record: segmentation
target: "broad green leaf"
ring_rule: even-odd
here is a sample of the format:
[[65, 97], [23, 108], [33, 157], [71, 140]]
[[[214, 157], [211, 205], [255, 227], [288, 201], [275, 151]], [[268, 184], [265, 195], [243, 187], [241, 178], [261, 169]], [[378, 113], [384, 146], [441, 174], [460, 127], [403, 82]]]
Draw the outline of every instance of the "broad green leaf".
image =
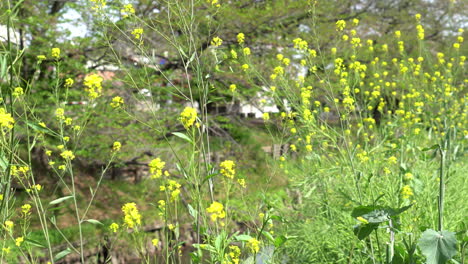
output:
[[359, 238], [357, 239], [362, 240], [371, 234], [378, 226], [378, 224], [359, 224], [355, 226], [354, 227], [354, 234]]
[[277, 248], [284, 244], [287, 240], [288, 239], [284, 236], [282, 235], [277, 237], [276, 236], [274, 243], [275, 247]]
[[364, 216], [362, 215], [367, 214], [375, 210], [377, 208], [373, 206], [359, 206], [354, 208], [351, 214], [353, 218], [359, 217], [360, 216]]
[[62, 202], [69, 199], [73, 198], [73, 196], [64, 196], [66, 197], [62, 197], [54, 200], [49, 203], [50, 205], [54, 205]]
[[441, 264], [445, 263], [453, 257], [457, 253], [455, 233], [448, 231], [444, 230], [440, 232], [431, 229], [427, 229], [422, 235], [418, 243], [419, 248], [420, 247], [421, 251], [426, 258], [426, 264]]

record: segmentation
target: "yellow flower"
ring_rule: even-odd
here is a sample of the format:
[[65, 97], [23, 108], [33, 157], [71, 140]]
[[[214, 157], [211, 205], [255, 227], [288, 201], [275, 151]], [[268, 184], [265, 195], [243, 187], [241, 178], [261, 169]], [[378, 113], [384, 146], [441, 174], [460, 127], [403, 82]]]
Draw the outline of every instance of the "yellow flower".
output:
[[0, 109], [0, 126], [1, 128], [12, 129], [15, 122], [15, 121], [11, 115], [12, 114], [6, 113], [5, 109], [1, 108]]
[[226, 160], [220, 163], [220, 169], [221, 167], [220, 173], [226, 177], [229, 178], [233, 179], [235, 175], [235, 165], [234, 161], [230, 160]]
[[368, 220], [360, 216], [356, 218], [358, 219], [357, 220], [364, 224], [368, 224], [369, 223]]
[[251, 52], [250, 48], [246, 47], [243, 49], [243, 54], [247, 56], [251, 54]]
[[91, 99], [95, 99], [101, 95], [103, 78], [96, 74], [92, 74], [85, 77], [84, 82], [85, 90], [88, 94], [88, 95]]
[[60, 154], [62, 158], [66, 159], [67, 160], [73, 160], [75, 157], [72, 151], [68, 150], [63, 151], [61, 154]]
[[67, 78], [65, 81], [64, 87], [65, 86], [67, 88], [69, 88], [74, 84], [74, 80], [71, 78]]
[[23, 242], [24, 242], [24, 238], [23, 237], [19, 237], [15, 239], [15, 242], [16, 246], [20, 247]]
[[2, 250], [3, 253], [1, 254], [5, 253], [3, 254], [8, 255], [10, 252], [10, 247], [5, 247], [7, 248], [3, 247]]
[[13, 227], [14, 227], [14, 223], [12, 221], [8, 220], [7, 219], [4, 223], [4, 229], [6, 229], [8, 231], [12, 231]]
[[220, 203], [215, 201], [206, 209], [207, 212], [211, 214], [211, 216], [210, 217], [212, 222], [216, 222], [217, 218], [221, 219], [225, 218], [226, 214], [224, 210], [224, 206]]
[[13, 92], [13, 94], [12, 92], [13, 97], [19, 97], [24, 94], [24, 92], [23, 88], [19, 87], [16, 87]]
[[237, 88], [235, 84], [231, 84], [229, 87], [229, 88], [231, 92], [235, 92], [236, 88]]
[[122, 9], [121, 8], [121, 13], [123, 17], [123, 18], [127, 18], [130, 14], [131, 15], [135, 14], [135, 10], [132, 4], [128, 4], [123, 6], [125, 7]]
[[249, 69], [249, 65], [248, 64], [244, 64], [241, 66], [242, 70], [247, 71]]
[[388, 158], [388, 162], [391, 164], [396, 164], [397, 162], [397, 158], [394, 156], [392, 156]]
[[230, 51], [232, 59], [237, 59], [238, 57], [237, 52], [234, 50], [232, 50]]
[[418, 39], [423, 40], [424, 40], [424, 35], [425, 37], [424, 31], [425, 33], [424, 29], [422, 25], [418, 24], [416, 27], [417, 33], [418, 31], [417, 37], [418, 35]]
[[402, 187], [401, 194], [403, 199], [408, 199], [412, 196], [414, 195], [412, 188], [408, 185], [406, 185]]
[[43, 62], [41, 61], [46, 60], [46, 56], [44, 55], [39, 55], [35, 58], [37, 58], [38, 62]]
[[135, 39], [140, 40], [141, 40], [143, 32], [143, 28], [135, 28], [131, 33], [134, 37]]
[[421, 19], [421, 14], [417, 13], [415, 16], [415, 19], [419, 22]]
[[157, 159], [153, 159], [148, 165], [150, 169], [150, 177], [154, 179], [158, 178], [162, 176], [162, 169], [164, 168], [165, 164], [160, 158], [155, 158]]
[[92, 9], [95, 10], [104, 8], [106, 5], [106, 0], [89, 0], [94, 3], [94, 6], [92, 6]]
[[58, 169], [61, 170], [65, 170], [66, 168], [66, 166], [64, 165], [59, 165]]
[[124, 221], [125, 225], [129, 228], [133, 228], [137, 226], [141, 225], [141, 215], [140, 215], [135, 203], [126, 203], [122, 208], [122, 210], [124, 214]]
[[195, 108], [191, 107], [186, 107], [182, 112], [180, 115], [180, 120], [186, 129], [190, 128], [195, 122], [197, 117], [197, 112]]
[[360, 22], [359, 19], [355, 18], [353, 20], [353, 24], [354, 26], [358, 26], [359, 22]]
[[64, 123], [67, 125], [71, 125], [73, 120], [73, 119], [69, 117], [65, 119]]
[[158, 247], [159, 243], [159, 239], [156, 238], [151, 240], [153, 246]]
[[115, 141], [113, 144], [112, 150], [116, 152], [120, 151], [121, 147], [121, 143], [119, 141]]
[[31, 206], [30, 204], [25, 204], [21, 206], [21, 210], [24, 215], [28, 215], [30, 214]]
[[260, 240], [259, 242], [256, 238], [253, 238], [249, 239], [247, 243], [247, 247], [254, 253], [257, 253], [260, 249]]
[[246, 184], [245, 179], [238, 179], [237, 181], [242, 188], [246, 188]]
[[51, 56], [56, 59], [59, 59], [60, 57], [61, 50], [58, 48], [52, 48], [51, 52]]
[[270, 118], [269, 113], [265, 112], [267, 113], [263, 113], [262, 118], [263, 116], [264, 121], [266, 121], [270, 120]]
[[114, 222], [115, 223], [112, 223], [109, 227], [109, 228], [112, 232], [116, 233], [119, 228], [119, 225], [118, 224]]
[[237, 36], [237, 40], [239, 44], [243, 44], [245, 40], [245, 37], [244, 33], [238, 33]]
[[306, 50], [308, 49], [308, 45], [307, 41], [304, 40], [300, 38], [297, 38], [293, 40], [294, 46], [294, 48], [301, 50]]
[[216, 7], [220, 7], [219, 1], [217, 0], [206, 0], [206, 2], [211, 4], [211, 5]]
[[[232, 262], [232, 264], [238, 264], [240, 263], [240, 259], [241, 251], [239, 247], [234, 245], [230, 246], [229, 247], [230, 251], [229, 254], [228, 254]], [[229, 261], [228, 263], [230, 263]]]
[[346, 26], [346, 22], [343, 20], [338, 20], [336, 23], [336, 30], [338, 31], [342, 31], [344, 30]]
[[112, 100], [112, 102], [110, 104], [111, 107], [116, 108], [117, 108], [124, 104], [124, 100], [123, 98], [119, 96], [115, 96]]
[[221, 46], [223, 41], [222, 39], [217, 36], [218, 37], [214, 37], [211, 42], [211, 45], [217, 47]]
[[412, 173], [409, 172], [404, 174], [404, 179], [408, 181], [410, 181], [414, 179], [414, 177]]
[[401, 36], [401, 31], [397, 30], [399, 31], [395, 31], [395, 33], [394, 33], [396, 38], [400, 38]]

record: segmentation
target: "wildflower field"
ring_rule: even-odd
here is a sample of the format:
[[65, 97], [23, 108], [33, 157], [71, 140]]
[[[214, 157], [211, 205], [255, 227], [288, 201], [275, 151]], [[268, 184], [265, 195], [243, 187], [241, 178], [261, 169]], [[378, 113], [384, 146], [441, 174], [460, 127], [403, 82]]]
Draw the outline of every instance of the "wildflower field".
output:
[[1, 0], [0, 13], [0, 263], [216, 263], [220, 264], [315, 263], [460, 264], [466, 262], [468, 239], [468, 116], [465, 31], [468, 24], [468, 2], [455, 0], [416, 1], [334, 0], [273, 0], [106, 0]]

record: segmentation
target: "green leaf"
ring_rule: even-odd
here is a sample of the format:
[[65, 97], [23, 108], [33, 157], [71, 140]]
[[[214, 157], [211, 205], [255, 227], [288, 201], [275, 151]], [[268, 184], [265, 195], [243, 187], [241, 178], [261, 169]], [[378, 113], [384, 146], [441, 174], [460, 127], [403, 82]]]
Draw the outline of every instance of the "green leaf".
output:
[[171, 133], [175, 136], [176, 136], [185, 140], [188, 141], [188, 142], [193, 144], [193, 142], [186, 134], [178, 132], [175, 132]]
[[50, 205], [54, 205], [62, 202], [69, 199], [73, 198], [73, 196], [64, 196], [66, 197], [62, 197], [54, 200], [49, 203]]
[[235, 239], [238, 241], [248, 241], [253, 238], [249, 235], [242, 234], [242, 235], [235, 236]]
[[420, 150], [424, 152], [431, 150], [437, 149], [441, 147], [440, 146], [439, 144], [436, 144], [430, 147], [427, 147]]
[[25, 241], [27, 243], [37, 247], [46, 248], [46, 246], [37, 241], [32, 239], [26, 238]]
[[8, 166], [8, 161], [2, 153], [0, 156], [0, 166], [4, 172], [5, 170], [6, 172], [6, 170]]
[[379, 224], [359, 224], [355, 226], [354, 227], [354, 234], [359, 238], [357, 239], [362, 240], [368, 236], [377, 228]]
[[57, 134], [51, 130], [42, 126], [41, 126], [38, 124], [31, 122], [27, 121], [26, 124], [32, 129], [38, 132], [43, 133], [50, 134], [48, 135], [58, 136], [58, 134]]
[[69, 248], [68, 248], [64, 250], [55, 255], [54, 260], [55, 261], [57, 261], [61, 259], [71, 253], [73, 251]]
[[198, 213], [196, 209], [195, 209], [189, 204], [187, 205], [189, 212], [189, 213], [194, 219], [198, 219], [197, 218]]
[[274, 243], [275, 240], [271, 234], [272, 233], [270, 233], [266, 231], [261, 231], [261, 232], [270, 242]]
[[363, 216], [365, 214], [367, 214], [375, 210], [377, 208], [373, 206], [359, 206], [354, 208], [351, 214], [353, 218], [358, 218], [356, 217]]
[[88, 219], [84, 221], [87, 222], [88, 222], [95, 225], [104, 225], [103, 223], [97, 220], [93, 219]]
[[277, 237], [276, 236], [274, 243], [275, 247], [277, 248], [284, 244], [287, 240], [288, 239], [284, 236], [282, 235]]
[[426, 256], [426, 264], [442, 264], [449, 260], [457, 253], [455, 233], [448, 231], [444, 230], [440, 232], [431, 229], [427, 229], [422, 235], [418, 243], [418, 247], [419, 246], [424, 256]]

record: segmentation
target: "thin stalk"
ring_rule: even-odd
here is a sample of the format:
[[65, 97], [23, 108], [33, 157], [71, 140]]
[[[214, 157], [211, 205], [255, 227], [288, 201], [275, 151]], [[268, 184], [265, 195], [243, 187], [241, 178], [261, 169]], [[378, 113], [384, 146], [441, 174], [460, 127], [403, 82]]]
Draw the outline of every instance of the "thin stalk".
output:
[[443, 147], [439, 147], [440, 154], [440, 158], [439, 181], [439, 194], [438, 207], [439, 211], [438, 218], [438, 230], [441, 231], [443, 230], [443, 217], [444, 205], [443, 203], [445, 190], [444, 181], [444, 171], [445, 155], [445, 151], [441, 149]]

